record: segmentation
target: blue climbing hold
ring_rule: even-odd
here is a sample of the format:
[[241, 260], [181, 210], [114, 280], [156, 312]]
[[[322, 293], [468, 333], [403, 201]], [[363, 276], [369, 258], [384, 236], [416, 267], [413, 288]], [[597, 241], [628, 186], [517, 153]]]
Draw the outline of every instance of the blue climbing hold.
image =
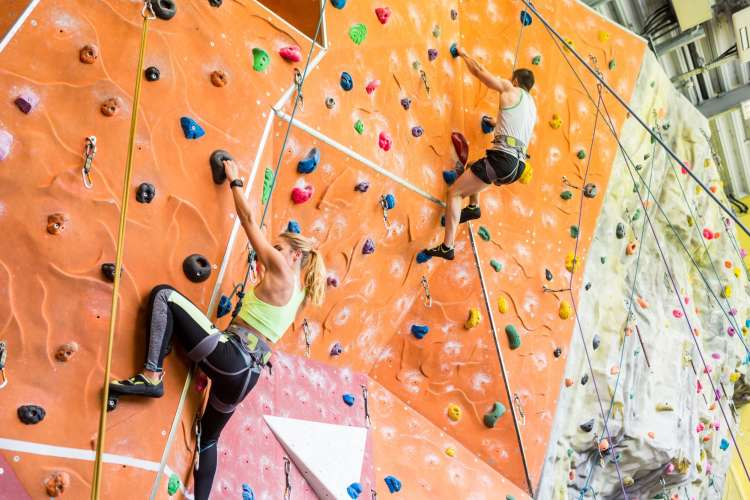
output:
[[417, 263], [421, 264], [426, 262], [432, 258], [431, 256], [427, 254], [423, 251], [421, 251], [417, 254], [416, 259]]
[[232, 308], [232, 303], [228, 296], [222, 295], [219, 302], [217, 309], [217, 318], [221, 318], [230, 312]]
[[455, 43], [452, 43], [449, 50], [450, 50], [450, 53], [453, 58], [457, 58], [459, 54], [458, 55], [457, 43], [453, 42]]
[[357, 499], [362, 492], [362, 487], [360, 483], [356, 482], [352, 484], [348, 487], [347, 488], [347, 492], [352, 499]]
[[429, 331], [429, 327], [425, 325], [420, 325], [414, 324], [412, 325], [411, 326], [411, 333], [418, 339], [422, 339]]
[[494, 124], [492, 123], [492, 119], [489, 115], [485, 115], [482, 117], [481, 124], [482, 132], [486, 134], [488, 134], [492, 132], [495, 128]]
[[530, 14], [525, 10], [522, 10], [520, 14], [520, 20], [523, 26], [528, 26], [532, 24], [532, 18]]
[[729, 442], [724, 438], [721, 439], [720, 446], [721, 450], [725, 451], [727, 450], [729, 446]]
[[746, 327], [749, 328], [750, 328], [750, 319], [746, 319], [745, 324]]
[[394, 208], [395, 206], [395, 199], [394, 195], [389, 193], [390, 194], [387, 194], [382, 197], [382, 201], [385, 209], [390, 210]]
[[320, 151], [316, 148], [312, 148], [304, 158], [298, 162], [297, 169], [299, 173], [306, 174], [313, 172], [317, 166], [320, 160]]
[[301, 229], [299, 223], [295, 220], [290, 220], [288, 223], [286, 231], [290, 233], [300, 234], [301, 233]]
[[205, 135], [205, 131], [199, 124], [189, 117], [184, 116], [180, 118], [180, 123], [184, 134], [187, 139], [197, 139]]
[[447, 170], [442, 173], [444, 181], [449, 185], [453, 184], [457, 178], [458, 176], [455, 170]]
[[242, 489], [242, 500], [253, 500], [255, 499], [253, 490], [252, 489], [248, 484], [244, 483], [243, 482]]
[[393, 476], [389, 475], [384, 478], [384, 480], [388, 488], [390, 493], [395, 493], [400, 491], [402, 486], [400, 480]]
[[347, 0], [331, 0], [331, 4], [334, 5], [332, 6], [338, 9], [342, 9], [345, 7], [346, 3]]
[[351, 407], [352, 406], [354, 405], [356, 399], [355, 396], [349, 393], [345, 393], [342, 397], [344, 403]]
[[350, 91], [353, 87], [353, 81], [352, 77], [349, 73], [345, 72], [342, 72], [340, 80], [340, 84], [343, 90], [348, 91]]

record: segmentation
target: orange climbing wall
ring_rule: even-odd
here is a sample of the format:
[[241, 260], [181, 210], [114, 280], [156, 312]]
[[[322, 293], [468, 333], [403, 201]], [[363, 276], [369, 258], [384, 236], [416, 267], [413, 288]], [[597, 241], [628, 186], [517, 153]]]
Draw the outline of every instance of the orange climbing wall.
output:
[[[490, 139], [479, 130], [481, 114], [494, 114], [496, 100], [468, 77], [461, 62], [450, 58], [448, 48], [456, 40], [498, 74], [509, 74], [519, 29], [519, 2], [433, 1], [428, 10], [406, 1], [390, 1], [391, 19], [381, 26], [373, 12], [381, 3], [349, 1], [343, 11], [327, 6], [329, 50], [307, 80], [299, 120], [330, 140], [293, 128], [270, 211], [270, 230], [277, 233], [293, 218], [318, 241], [339, 287], [330, 289], [324, 308], [303, 310], [313, 332], [312, 358], [372, 375], [375, 469], [381, 491], [383, 475], [397, 475], [411, 498], [428, 498], [445, 488], [459, 496], [469, 482], [486, 495], [510, 481], [523, 488], [525, 481], [508, 413], [492, 431], [482, 427], [481, 417], [494, 400], [506, 402], [465, 230], [459, 232], [459, 257], [452, 263], [415, 264], [415, 253], [438, 238], [440, 208], [430, 197], [442, 198], [445, 188], [440, 172], [454, 165], [450, 132], [463, 131], [471, 145], [471, 159], [478, 157]], [[140, 25], [139, 5], [123, 0], [90, 3], [74, 0], [44, 1], [0, 58], [0, 85], [8, 97], [0, 109], [0, 126], [15, 136], [10, 156], [0, 164], [0, 220], [6, 236], [0, 269], [0, 338], [8, 340], [10, 385], [1, 392], [6, 411], [0, 413], [0, 437], [89, 451], [96, 431], [111, 285], [100, 277], [99, 265], [112, 261]], [[205, 310], [219, 269], [203, 284], [190, 284], [181, 273], [182, 258], [197, 251], [220, 266], [233, 220], [228, 188], [212, 185], [206, 158], [219, 146], [232, 152], [249, 174], [271, 107], [292, 82], [292, 67], [275, 55], [279, 47], [296, 42], [306, 54], [310, 41], [251, 1], [226, 1], [218, 10], [202, 0], [178, 2], [179, 13], [171, 22], [153, 22], [145, 65], [157, 65], [163, 74], [160, 82], [144, 82], [133, 184], [153, 182], [158, 196], [149, 206], [131, 202], [113, 372], [118, 378], [130, 375], [141, 364], [143, 307], [150, 287], [162, 282], [173, 283]], [[560, 199], [562, 175], [579, 187], [585, 163], [575, 157], [579, 149], [589, 150], [593, 110], [541, 25], [537, 21], [524, 31], [518, 65], [530, 66], [531, 57], [542, 54], [535, 91], [540, 121], [531, 151], [534, 174], [531, 184], [492, 190], [483, 197], [483, 220], [494, 241], [478, 243], [493, 307], [502, 294], [512, 303], [508, 314], [496, 317], [501, 336], [505, 324], [513, 323], [522, 335], [522, 348], [511, 352], [502, 338], [512, 389], [519, 396], [526, 419], [522, 430], [533, 481], [538, 480], [573, 322], [557, 319], [558, 296], [542, 293], [542, 285], [566, 288], [565, 253], [574, 250], [568, 227], [577, 223], [579, 192], [567, 203]], [[586, 54], [594, 55], [609, 80], [627, 99], [639, 68], [644, 45], [575, 2], [556, 0], [539, 9]], [[107, 452], [158, 463], [186, 372], [182, 358], [172, 355], [167, 361], [167, 396], [159, 401], [125, 402], [108, 419]], [[91, 462], [11, 451], [6, 441], [3, 452], [34, 498], [43, 498], [39, 483], [50, 470], [71, 470], [75, 495], [87, 496]], [[154, 474], [136, 466], [107, 465], [104, 495], [114, 497], [125, 487], [140, 499], [150, 490]], [[190, 424], [197, 400], [192, 391], [167, 463], [185, 479], [189, 473]], [[250, 199], [258, 209], [264, 169], [276, 165], [287, 123], [276, 118], [261, 158]], [[600, 126], [592, 157], [590, 179], [604, 192], [615, 145]], [[93, 189], [87, 191], [79, 180], [84, 136], [98, 136]], [[241, 235], [234, 244], [221, 292], [228, 293], [243, 273], [245, 239]], [[583, 265], [602, 195], [585, 202], [579, 265]], [[44, 422], [31, 428], [17, 422], [15, 407], [39, 403], [49, 411]], [[295, 164], [313, 146], [321, 148], [321, 162], [314, 174], [297, 175]], [[194, 117], [206, 130], [205, 138], [185, 140], [178, 124], [180, 115]], [[278, 348], [294, 355], [305, 351], [299, 320]], [[38, 94], [41, 104], [26, 116], [11, 104], [22, 90]], [[251, 48], [264, 47], [272, 57], [266, 73], [253, 72]], [[304, 182], [313, 185], [313, 198], [301, 206], [290, 202], [291, 188]], [[53, 359], [58, 345], [76, 340], [82, 348], [67, 364]], [[78, 62], [78, 49], [89, 43], [99, 47], [99, 59], [91, 67]], [[48, 214], [66, 213], [65, 231], [54, 236], [45, 232]], [[120, 97], [123, 108], [111, 119], [100, 115], [99, 105], [109, 97]], [[348, 28], [359, 21], [369, 28], [364, 44], [357, 46], [347, 37]], [[482, 307], [482, 325], [467, 332], [462, 326], [470, 307]], [[396, 195], [387, 229], [377, 199], [386, 192]], [[207, 76], [216, 68], [228, 73], [229, 86], [213, 88]], [[431, 332], [420, 342], [408, 333], [411, 323], [429, 324]], [[459, 453], [450, 461], [431, 440], [454, 442]], [[419, 280], [427, 276], [435, 304], [425, 308]], [[463, 419], [455, 424], [445, 417], [449, 402], [462, 406]], [[344, 93], [338, 84], [341, 71], [352, 73], [355, 89]], [[389, 152], [378, 149], [378, 134], [384, 130], [394, 139]], [[361, 247], [367, 237], [375, 240], [375, 254], [362, 256]], [[328, 354], [333, 343], [342, 343], [345, 353], [333, 359]], [[412, 468], [393, 451], [408, 446]], [[546, 124], [557, 112], [564, 125], [555, 131]], [[368, 193], [354, 192], [355, 183], [369, 180]], [[414, 442], [413, 424], [423, 428], [425, 438]], [[381, 85], [369, 96], [363, 88], [376, 79]], [[488, 264], [490, 257], [504, 263], [498, 274]], [[608, 100], [618, 125], [625, 115]], [[437, 60], [428, 62], [427, 49], [438, 48]], [[405, 96], [413, 101], [408, 112], [398, 102]], [[555, 275], [552, 284], [543, 280], [545, 267]], [[414, 125], [425, 129], [421, 138], [410, 135]], [[331, 111], [323, 103], [328, 96], [337, 100]], [[362, 136], [353, 127], [358, 119], [365, 125]], [[557, 345], [564, 351], [560, 359], [551, 356]]]

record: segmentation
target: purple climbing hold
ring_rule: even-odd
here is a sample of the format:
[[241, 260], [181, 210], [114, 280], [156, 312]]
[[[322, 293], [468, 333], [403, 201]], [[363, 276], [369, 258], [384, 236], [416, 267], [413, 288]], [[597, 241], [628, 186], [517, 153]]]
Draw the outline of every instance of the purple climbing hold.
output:
[[362, 250], [363, 255], [368, 255], [374, 253], [375, 249], [375, 245], [374, 241], [370, 238], [368, 238], [363, 245]]
[[417, 138], [422, 136], [424, 132], [423, 128], [420, 126], [416, 126], [412, 127], [411, 132], [413, 137]]
[[18, 109], [25, 114], [27, 114], [34, 109], [37, 105], [39, 101], [39, 97], [34, 93], [28, 90], [25, 90], [20, 92], [14, 102]]
[[338, 287], [339, 283], [339, 278], [332, 274], [327, 277], [327, 285], [334, 288]]
[[5, 159], [10, 153], [11, 148], [13, 143], [13, 136], [8, 132], [4, 130], [0, 129], [0, 161]]
[[421, 264], [422, 263], [426, 262], [432, 258], [431, 256], [427, 254], [423, 251], [421, 251], [417, 254], [416, 259], [417, 263]]
[[180, 123], [184, 134], [187, 139], [197, 139], [205, 135], [205, 131], [199, 124], [189, 117], [184, 116], [180, 118]]
[[354, 405], [356, 399], [355, 396], [349, 393], [345, 393], [342, 397], [344, 403], [351, 407], [352, 406]]
[[438, 57], [438, 53], [437, 49], [430, 48], [429, 50], [428, 48], [428, 59], [429, 61], [433, 61]]
[[411, 100], [408, 98], [402, 98], [400, 102], [402, 107], [406, 110], [409, 110], [411, 104]]
[[337, 356], [343, 353], [343, 347], [339, 342], [335, 342], [337, 343], [334, 343], [330, 350], [330, 356]]
[[362, 193], [366, 192], [369, 188], [369, 182], [365, 181], [360, 181], [355, 187], [355, 191], [361, 192]]
[[15, 99], [14, 103], [18, 108], [19, 110], [25, 114], [27, 114], [31, 111], [32, 107], [31, 103], [30, 103], [23, 97], [20, 96]]

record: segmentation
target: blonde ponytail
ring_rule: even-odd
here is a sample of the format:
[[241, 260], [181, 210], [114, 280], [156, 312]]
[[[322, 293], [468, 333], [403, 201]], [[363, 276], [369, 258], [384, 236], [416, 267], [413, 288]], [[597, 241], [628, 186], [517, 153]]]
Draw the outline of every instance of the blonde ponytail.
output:
[[327, 273], [323, 257], [318, 252], [315, 248], [312, 240], [304, 237], [297, 233], [285, 232], [279, 235], [287, 240], [293, 249], [301, 251], [303, 255], [301, 264], [301, 268], [306, 296], [306, 301], [318, 306], [323, 304], [325, 297], [325, 290], [327, 277]]

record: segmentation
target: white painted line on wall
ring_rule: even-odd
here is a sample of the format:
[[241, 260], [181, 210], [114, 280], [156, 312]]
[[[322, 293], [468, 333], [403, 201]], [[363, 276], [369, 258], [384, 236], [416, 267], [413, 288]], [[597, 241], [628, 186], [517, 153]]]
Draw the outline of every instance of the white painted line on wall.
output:
[[29, 4], [13, 25], [0, 42], [0, 53], [2, 53], [5, 48], [8, 44], [14, 37], [16, 33], [20, 30], [25, 21], [40, 2], [42, 0], [31, 0]]

